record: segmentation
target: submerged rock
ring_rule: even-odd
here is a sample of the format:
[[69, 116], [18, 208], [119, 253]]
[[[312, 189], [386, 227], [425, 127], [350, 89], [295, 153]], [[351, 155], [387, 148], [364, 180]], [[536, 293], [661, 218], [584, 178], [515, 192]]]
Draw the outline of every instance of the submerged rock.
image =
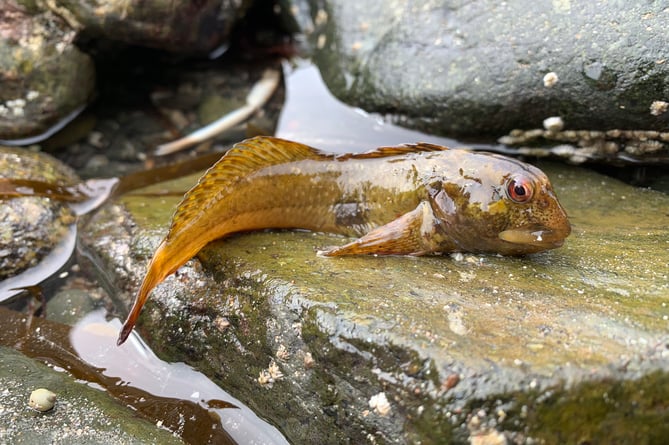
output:
[[[669, 379], [669, 279], [666, 266], [669, 255], [666, 194], [632, 187], [590, 171], [569, 167], [548, 165], [544, 167], [572, 221], [573, 232], [563, 248], [522, 258], [459, 254], [441, 257], [370, 257], [329, 259], [315, 256], [317, 248], [346, 242], [342, 237], [302, 232], [265, 232], [240, 235], [213, 243], [155, 290], [139, 322], [139, 331], [159, 354], [174, 361], [185, 361], [198, 368], [279, 427], [295, 443], [389, 442], [402, 443], [498, 443], [537, 440], [547, 443], [606, 442], [636, 443], [640, 439], [668, 435], [669, 412], [655, 401]], [[129, 196], [102, 211], [86, 229], [85, 243], [95, 250], [130, 298], [135, 293], [148, 259], [166, 231], [178, 197], [147, 200], [145, 196]], [[155, 187], [185, 191], [197, 180], [192, 177]]]
[[[104, 392], [76, 381], [65, 373], [50, 368], [11, 349], [0, 346], [0, 410], [5, 421], [0, 424], [0, 435], [4, 443], [21, 444], [54, 443], [64, 443], [81, 445], [92, 444], [140, 444], [144, 443], [179, 444], [183, 443], [180, 439], [144, 420], [139, 419]], [[58, 401], [53, 409], [43, 413], [32, 412], [27, 409], [28, 396], [37, 409], [48, 407], [52, 402], [53, 392], [42, 389], [31, 394], [32, 387], [47, 385], [58, 393]]]
[[[8, 278], [36, 265], [64, 239], [71, 230], [76, 218], [74, 212], [66, 202], [46, 196], [31, 196], [31, 191], [26, 188], [26, 195], [12, 198], [0, 197], [0, 280]], [[59, 186], [72, 186], [79, 183], [79, 178], [69, 167], [47, 154], [18, 148], [0, 147], [0, 180], [32, 180]]]
[[515, 128], [541, 128], [543, 119], [559, 115], [569, 130], [598, 130], [623, 129], [666, 130], [669, 119], [665, 106], [669, 77], [669, 38], [665, 32], [666, 8], [658, 3], [591, 2], [587, 0], [502, 2], [491, 0], [467, 2], [445, 0], [370, 2], [287, 0], [282, 3], [309, 38], [326, 81], [337, 97], [366, 110], [397, 115], [402, 123], [436, 133], [480, 136], [486, 134], [502, 135]]

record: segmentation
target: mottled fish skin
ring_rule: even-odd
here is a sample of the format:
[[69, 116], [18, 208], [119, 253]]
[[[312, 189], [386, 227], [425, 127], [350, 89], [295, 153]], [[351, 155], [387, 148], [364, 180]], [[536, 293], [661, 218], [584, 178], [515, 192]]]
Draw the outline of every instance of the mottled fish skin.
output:
[[486, 252], [507, 255], [521, 255], [559, 247], [571, 231], [567, 216], [558, 201], [545, 174], [533, 166], [495, 154], [450, 149], [432, 144], [412, 144], [395, 147], [384, 147], [368, 153], [336, 155], [328, 154], [298, 143], [271, 137], [256, 137], [237, 144], [216, 163], [185, 196], [177, 208], [167, 235], [154, 254], [133, 306], [119, 337], [118, 344], [123, 343], [131, 331], [151, 290], [196, 254], [209, 242], [233, 233], [270, 228], [299, 228], [361, 237], [355, 241], [320, 253], [324, 256], [371, 254], [420, 255], [439, 252]]

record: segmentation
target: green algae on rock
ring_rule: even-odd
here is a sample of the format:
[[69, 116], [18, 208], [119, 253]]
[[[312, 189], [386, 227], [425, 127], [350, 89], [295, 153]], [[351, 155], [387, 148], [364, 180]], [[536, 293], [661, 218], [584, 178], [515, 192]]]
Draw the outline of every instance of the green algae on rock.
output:
[[[669, 326], [668, 228], [666, 211], [669, 199], [665, 194], [632, 187], [598, 174], [571, 167], [543, 165], [573, 223], [573, 233], [563, 248], [518, 259], [472, 254], [437, 257], [319, 258], [315, 250], [341, 241], [329, 235], [300, 232], [276, 232], [244, 234], [211, 244], [156, 290], [138, 327], [158, 353], [175, 361], [184, 360], [202, 370], [266, 418], [278, 425], [291, 441], [329, 443], [366, 440], [368, 434], [398, 443], [451, 441], [464, 444], [473, 436], [543, 438], [551, 434], [555, 417], [546, 417], [546, 407], [562, 409], [560, 404], [541, 404], [557, 394], [569, 394], [570, 400], [586, 397], [590, 388], [605, 388], [608, 381], [632, 391], [636, 382], [663, 381], [669, 367], [667, 330]], [[99, 253], [133, 294], [149, 256], [168, 228], [169, 211], [179, 198], [167, 203], [129, 196], [98, 214], [85, 235], [86, 243]], [[641, 430], [667, 421], [666, 409], [629, 413]], [[281, 371], [271, 388], [260, 385], [257, 377], [273, 363]], [[383, 391], [391, 408], [385, 417], [370, 407], [370, 400]], [[565, 415], [565, 431], [584, 431], [583, 420]], [[638, 391], [635, 396], [649, 407], [653, 393]], [[614, 403], [606, 406], [612, 419], [622, 414]], [[157, 212], [165, 216], [163, 222], [149, 216]]]
[[[77, 445], [100, 444], [156, 443], [167, 444], [183, 444], [183, 442], [169, 432], [138, 418], [111, 398], [106, 392], [90, 387], [61, 371], [57, 371], [41, 363], [4, 346], [0, 346], [0, 378], [3, 415], [12, 420], [0, 423], [0, 435], [5, 443], [22, 444], [51, 443], [65, 443]], [[26, 403], [32, 387], [47, 386], [59, 395], [56, 407], [43, 415], [26, 414]]]
[[139, 3], [124, 1], [111, 1], [98, 4], [85, 0], [63, 0], [56, 6], [46, 2], [45, 7], [67, 18], [71, 29], [84, 30], [87, 34], [137, 45], [159, 48], [170, 51], [206, 54], [215, 50], [226, 42], [235, 24], [244, 14], [251, 4], [250, 0], [241, 0], [233, 2], [222, 2], [214, 0], [207, 0], [195, 2], [175, 0], [149, 0]]
[[92, 59], [80, 51], [73, 43], [75, 32], [67, 28], [62, 19], [50, 12], [34, 14], [11, 2], [0, 11], [0, 140], [20, 142], [24, 145], [30, 141], [46, 137], [82, 109], [92, 97], [95, 81], [95, 72]]
[[[9, 278], [35, 265], [58, 245], [68, 233], [75, 220], [75, 213], [66, 202], [43, 196], [31, 196], [28, 192], [25, 196], [0, 199], [0, 270], [0, 279]], [[36, 181], [57, 186], [72, 186], [79, 183], [79, 179], [71, 169], [54, 158], [46, 154], [18, 148], [0, 147], [0, 179]]]

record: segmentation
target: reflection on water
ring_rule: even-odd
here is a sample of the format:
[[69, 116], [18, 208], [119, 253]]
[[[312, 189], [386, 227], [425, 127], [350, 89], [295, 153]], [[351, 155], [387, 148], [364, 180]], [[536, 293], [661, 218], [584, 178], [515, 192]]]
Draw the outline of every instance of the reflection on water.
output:
[[0, 144], [11, 146], [22, 146], [35, 144], [48, 138], [58, 132], [77, 117], [86, 107], [86, 105], [81, 105], [75, 109], [56, 123], [39, 135], [16, 139], [0, 139]]
[[209, 443], [224, 444], [286, 444], [287, 442], [279, 431], [259, 418], [248, 408], [211, 382], [202, 374], [181, 363], [170, 364], [160, 361], [135, 333], [123, 347], [116, 347], [115, 338], [121, 324], [118, 319], [105, 320], [105, 310], [101, 309], [90, 313], [72, 328], [43, 318], [32, 317], [0, 306], [0, 345], [12, 348], [24, 354], [66, 371], [74, 378], [92, 387], [104, 390], [125, 405], [130, 407], [143, 417], [177, 434], [187, 443], [200, 444]]
[[105, 376], [119, 379], [119, 384], [140, 389], [154, 396], [191, 401], [220, 418], [220, 424], [233, 440], [241, 444], [283, 444], [287, 443], [277, 429], [260, 419], [246, 406], [216, 385], [203, 374], [182, 363], [168, 363], [161, 360], [155, 355], [136, 333], [132, 334], [126, 343], [120, 347], [116, 346], [116, 338], [122, 323], [116, 318], [110, 321], [105, 320], [105, 310], [101, 309], [90, 313], [74, 326], [70, 332], [70, 341], [77, 354], [91, 366], [99, 368]]
[[339, 153], [368, 151], [380, 146], [391, 146], [406, 143], [425, 142], [454, 147], [463, 145], [457, 141], [403, 128], [383, 121], [382, 118], [371, 115], [360, 109], [349, 106], [336, 99], [327, 88], [317, 67], [309, 62], [303, 61], [295, 67], [287, 62], [283, 63], [286, 94], [286, 99], [280, 116], [275, 136], [296, 141], [330, 152]]
[[58, 272], [68, 263], [72, 256], [76, 242], [76, 225], [72, 224], [68, 229], [59, 244], [34, 267], [32, 267], [17, 275], [0, 281], [0, 302], [3, 302], [23, 292], [23, 288], [36, 285], [51, 277]]
[[[59, 243], [36, 265], [15, 276], [0, 281], [0, 302], [3, 302], [23, 292], [24, 287], [37, 285], [52, 277], [66, 266], [72, 258], [77, 238], [77, 224], [71, 224]], [[112, 194], [119, 182], [118, 178], [110, 178], [106, 179], [92, 179], [78, 184], [76, 188], [86, 199], [79, 202], [69, 202], [68, 204], [77, 216], [82, 216], [100, 207]], [[26, 195], [30, 195], [29, 191]]]

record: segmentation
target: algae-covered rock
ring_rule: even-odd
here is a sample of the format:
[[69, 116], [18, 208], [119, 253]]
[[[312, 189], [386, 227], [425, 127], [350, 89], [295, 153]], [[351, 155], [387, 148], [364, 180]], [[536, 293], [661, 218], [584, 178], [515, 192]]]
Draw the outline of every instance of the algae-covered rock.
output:
[[231, 2], [222, 2], [214, 0], [196, 1], [153, 0], [138, 2], [122, 0], [102, 2], [87, 0], [60, 0], [57, 7], [47, 2], [47, 7], [67, 17], [71, 27], [83, 30], [86, 34], [143, 46], [155, 47], [171, 51], [205, 53], [209, 52], [224, 44], [237, 20], [243, 16], [252, 2], [245, 0]]
[[[75, 213], [66, 202], [46, 196], [32, 196], [30, 188], [26, 188], [25, 196], [11, 197], [0, 197], [0, 280], [13, 276], [35, 265], [58, 245], [70, 231], [75, 221]], [[38, 181], [56, 186], [72, 186], [80, 182], [78, 177], [69, 167], [52, 157], [44, 153], [0, 146], [0, 180], [29, 180]]]
[[[167, 431], [161, 429], [145, 420], [141, 420], [110, 397], [106, 392], [95, 389], [75, 380], [63, 372], [52, 369], [11, 349], [0, 346], [0, 410], [5, 420], [0, 425], [0, 436], [4, 443], [20, 444], [61, 443], [82, 445], [95, 444], [140, 444], [144, 443], [179, 444], [183, 442]], [[30, 412], [27, 407], [32, 390], [45, 386], [58, 395], [55, 407], [44, 413]]]
[[[638, 443], [638, 439], [666, 436], [669, 412], [655, 389], [669, 379], [669, 275], [669, 234], [666, 211], [669, 199], [665, 194], [637, 188], [580, 168], [544, 165], [573, 224], [573, 233], [562, 248], [522, 258], [459, 254], [439, 257], [392, 257], [320, 258], [316, 249], [346, 242], [341, 237], [303, 232], [265, 232], [239, 235], [213, 243], [156, 289], [139, 322], [139, 330], [160, 355], [196, 366], [276, 425], [295, 443], [362, 443], [372, 439], [381, 443], [495, 443], [536, 441], [550, 443]], [[147, 262], [165, 232], [178, 197], [150, 200], [143, 196], [129, 196], [97, 215], [84, 237], [133, 296]], [[195, 177], [157, 187], [184, 191], [195, 182]]]
[[492, 0], [469, 1], [435, 0], [420, 2], [405, 0], [352, 2], [344, 0], [285, 0], [283, 10], [291, 12], [314, 47], [316, 61], [333, 93], [345, 101], [368, 110], [397, 115], [403, 124], [421, 128], [433, 133], [471, 135], [504, 134], [515, 128], [541, 128], [543, 119], [553, 116], [561, 116], [567, 129], [606, 130], [617, 128], [665, 131], [669, 120], [666, 105], [669, 82], [669, 37], [665, 31], [667, 18], [666, 5], [656, 2], [618, 2], [579, 0], [564, 1], [534, 0], [503, 2]]
[[[77, 48], [76, 42], [88, 43], [87, 51], [94, 52], [102, 60], [111, 52], [104, 52], [110, 45], [104, 41], [113, 41], [199, 56], [220, 54], [224, 51], [233, 28], [251, 6], [251, 0], [241, 0], [233, 2], [156, 0], [136, 2], [123, 0], [103, 2], [83, 0], [45, 1], [21, 0], [7, 0], [0, 6], [0, 140], [15, 145], [25, 145], [48, 137], [76, 116], [92, 98], [95, 86], [95, 67], [91, 57]], [[98, 39], [101, 44], [90, 43]]]
[[95, 73], [92, 59], [74, 46], [75, 31], [69, 28], [60, 17], [50, 12], [32, 13], [10, 0], [8, 4], [0, 8], [0, 140], [17, 140], [38, 137], [60, 123], [70, 115], [76, 114], [91, 98], [95, 83]]

